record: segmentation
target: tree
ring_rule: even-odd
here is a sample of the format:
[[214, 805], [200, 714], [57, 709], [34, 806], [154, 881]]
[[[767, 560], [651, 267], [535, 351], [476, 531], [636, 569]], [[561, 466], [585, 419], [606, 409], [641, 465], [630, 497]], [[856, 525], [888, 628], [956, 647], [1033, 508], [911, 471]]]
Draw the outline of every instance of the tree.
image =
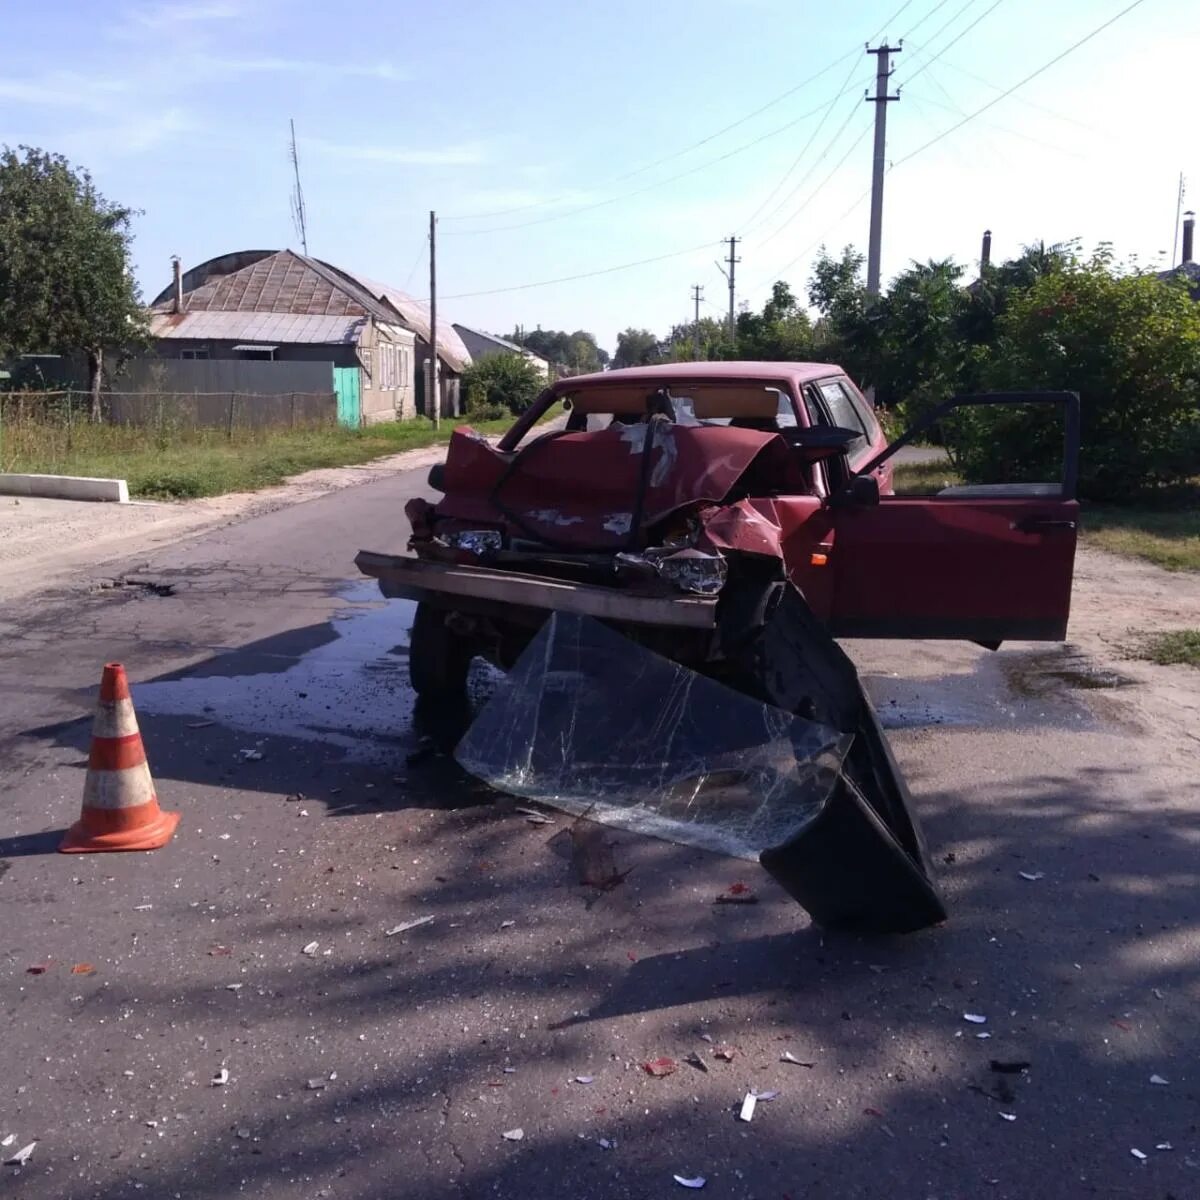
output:
[[773, 284], [772, 293], [761, 313], [743, 312], [738, 315], [736, 323], [737, 357], [748, 360], [783, 361], [802, 361], [812, 357], [813, 339], [813, 327], [808, 315], [786, 283], [780, 281]]
[[144, 342], [147, 322], [129, 266], [130, 220], [134, 211], [109, 202], [97, 190], [85, 169], [73, 169], [64, 157], [24, 146], [14, 150], [6, 146], [0, 153], [0, 357], [32, 353], [84, 353], [88, 364], [93, 419], [100, 419], [100, 394], [105, 354], [127, 351]]
[[879, 383], [879, 319], [870, 302], [863, 279], [864, 256], [849, 245], [844, 248], [839, 258], [832, 258], [822, 245], [808, 285], [809, 301], [820, 315], [814, 330], [813, 358], [838, 363], [864, 387]]
[[507, 414], [519, 415], [531, 405], [546, 384], [535, 365], [522, 355], [513, 352], [486, 355], [465, 369], [462, 378], [468, 414], [478, 419], [498, 419]]
[[594, 335], [586, 331], [578, 330], [569, 334], [563, 331], [552, 331], [539, 329], [529, 332], [517, 329], [507, 338], [548, 360], [558, 374], [579, 374], [600, 371], [609, 360], [608, 354], [597, 345]]
[[[1081, 394], [1082, 446], [1079, 485], [1081, 497], [1099, 500], [1128, 500], [1193, 478], [1200, 462], [1200, 308], [1179, 280], [1163, 281], [1151, 274], [1123, 272], [1105, 247], [1087, 260], [1073, 260], [1038, 277], [1014, 295], [998, 324], [998, 339], [984, 378], [989, 386], [1002, 389], [1073, 390]], [[978, 421], [962, 456], [968, 477], [989, 480], [1014, 462], [1044, 478], [1055, 478], [1061, 449], [1061, 422], [1000, 421]]]
[[699, 321], [699, 354], [697, 358], [696, 343], [697, 325], [692, 321], [673, 326], [669, 335], [660, 346], [660, 352], [666, 360], [674, 362], [707, 361], [719, 358], [723, 350], [727, 348], [727, 332], [724, 323], [709, 316], [704, 316]]
[[879, 403], [900, 409], [907, 425], [958, 391], [968, 350], [959, 324], [970, 294], [958, 284], [964, 269], [950, 260], [932, 261], [923, 264], [915, 262], [893, 280], [886, 295], [879, 300], [875, 314], [877, 366], [874, 373]]
[[629, 327], [618, 335], [616, 352], [612, 360], [613, 368], [620, 368], [653, 364], [662, 361], [663, 354], [656, 336], [648, 330]]

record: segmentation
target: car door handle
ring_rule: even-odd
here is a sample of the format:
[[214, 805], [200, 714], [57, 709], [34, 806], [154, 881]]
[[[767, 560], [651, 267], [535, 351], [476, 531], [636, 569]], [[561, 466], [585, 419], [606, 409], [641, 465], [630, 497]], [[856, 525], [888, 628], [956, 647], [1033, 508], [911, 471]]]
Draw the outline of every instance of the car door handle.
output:
[[1077, 527], [1075, 520], [1062, 519], [1040, 516], [1029, 516], [1013, 522], [1011, 527], [1017, 531], [1030, 533], [1053, 529], [1068, 529], [1073, 530]]

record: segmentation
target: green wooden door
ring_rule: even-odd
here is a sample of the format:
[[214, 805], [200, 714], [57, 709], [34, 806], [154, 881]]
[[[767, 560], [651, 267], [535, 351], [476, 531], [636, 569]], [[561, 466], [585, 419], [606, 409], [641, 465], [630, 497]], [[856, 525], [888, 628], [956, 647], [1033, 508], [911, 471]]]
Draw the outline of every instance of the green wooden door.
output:
[[353, 428], [359, 428], [361, 424], [360, 372], [358, 367], [333, 367], [335, 393], [337, 401], [337, 418], [339, 424]]

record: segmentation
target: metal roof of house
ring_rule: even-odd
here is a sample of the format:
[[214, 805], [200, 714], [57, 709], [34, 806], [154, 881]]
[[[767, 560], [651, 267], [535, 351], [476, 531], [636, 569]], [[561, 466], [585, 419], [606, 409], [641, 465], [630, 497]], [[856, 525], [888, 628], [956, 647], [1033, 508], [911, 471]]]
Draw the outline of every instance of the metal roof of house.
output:
[[366, 315], [312, 315], [283, 312], [202, 311], [178, 313], [155, 312], [151, 317], [150, 328], [152, 336], [162, 339], [207, 339], [280, 344], [357, 344], [366, 325]]
[[[430, 341], [431, 319], [428, 304], [391, 285], [377, 281], [358, 273], [335, 267], [326, 262], [325, 266], [350, 280], [371, 295], [390, 305], [412, 329], [426, 341]], [[451, 322], [439, 320], [438, 333], [439, 357], [456, 371], [461, 371], [472, 362], [472, 356]]]
[[460, 333], [464, 331], [467, 333], [490, 342], [503, 349], [537, 359], [544, 362], [549, 362], [545, 357], [530, 349], [508, 339], [458, 323], [454, 323], [453, 328]]
[[[237, 251], [202, 263], [183, 275], [186, 316], [201, 313], [251, 313], [321, 317], [345, 316], [372, 317], [378, 322], [406, 326], [428, 343], [430, 334], [429, 306], [397, 288], [290, 250], [276, 251]], [[438, 322], [438, 355], [450, 369], [459, 372], [473, 361], [467, 348], [449, 322]], [[152, 307], [158, 315], [170, 315], [174, 287], [167, 287], [155, 298]], [[282, 333], [265, 335], [282, 342], [292, 340]], [[168, 336], [227, 336], [212, 334], [198, 335], [175, 333]], [[238, 339], [251, 336], [237, 332]]]

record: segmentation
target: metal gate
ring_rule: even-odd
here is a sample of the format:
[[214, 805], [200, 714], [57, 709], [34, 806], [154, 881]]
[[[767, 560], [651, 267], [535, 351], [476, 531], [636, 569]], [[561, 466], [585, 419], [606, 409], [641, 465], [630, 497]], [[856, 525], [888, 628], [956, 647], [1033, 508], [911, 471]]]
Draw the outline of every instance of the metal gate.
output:
[[333, 367], [334, 387], [337, 400], [337, 418], [339, 424], [353, 428], [359, 428], [361, 424], [360, 372], [358, 367]]

